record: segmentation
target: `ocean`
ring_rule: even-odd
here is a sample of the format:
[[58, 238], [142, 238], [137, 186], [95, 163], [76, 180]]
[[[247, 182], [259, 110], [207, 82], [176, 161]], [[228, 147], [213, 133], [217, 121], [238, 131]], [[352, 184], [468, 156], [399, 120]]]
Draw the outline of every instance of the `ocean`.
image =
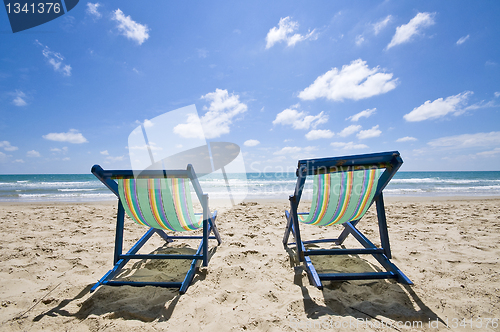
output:
[[[0, 175], [0, 201], [9, 202], [33, 202], [48, 201], [79, 202], [109, 200], [114, 200], [115, 196], [96, 178], [91, 174], [32, 174], [28, 175]], [[410, 172], [400, 171], [395, 176], [384, 191], [386, 196], [500, 196], [500, 171], [428, 172]], [[230, 187], [231, 195], [236, 199], [286, 199], [293, 193], [296, 181], [295, 173], [255, 173], [237, 174], [227, 174]], [[211, 174], [200, 178], [200, 184], [204, 191], [213, 199], [227, 198], [227, 185], [221, 174]], [[303, 195], [303, 199], [310, 199], [312, 195], [311, 183], [308, 179]]]

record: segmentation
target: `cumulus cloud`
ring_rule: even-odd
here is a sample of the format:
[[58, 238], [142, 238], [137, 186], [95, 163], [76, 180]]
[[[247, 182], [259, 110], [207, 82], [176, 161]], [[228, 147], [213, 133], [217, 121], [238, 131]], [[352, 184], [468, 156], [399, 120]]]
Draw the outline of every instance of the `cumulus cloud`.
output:
[[456, 95], [445, 98], [447, 99], [439, 98], [431, 102], [430, 100], [427, 101], [422, 105], [414, 109], [409, 113], [403, 116], [405, 120], [411, 122], [415, 122], [443, 117], [448, 114], [451, 113], [455, 115], [461, 115], [465, 110], [465, 106], [469, 97], [474, 93], [470, 91], [466, 91]]
[[353, 142], [332, 142], [330, 145], [335, 148], [339, 149], [350, 150], [363, 149], [368, 148], [368, 146], [364, 144], [357, 144]]
[[275, 155], [285, 155], [303, 153], [307, 153], [316, 150], [316, 147], [310, 146], [304, 147], [304, 148], [294, 146], [296, 147], [284, 147], [280, 150], [273, 153]]
[[297, 21], [292, 21], [290, 17], [286, 17], [280, 19], [278, 27], [274, 27], [270, 29], [266, 37], [266, 49], [270, 48], [277, 43], [282, 42], [286, 42], [288, 46], [293, 46], [297, 43], [309, 39], [315, 39], [315, 30], [311, 31], [307, 35], [302, 35], [294, 32], [298, 29], [299, 25]]
[[397, 84], [397, 79], [392, 79], [393, 74], [382, 72], [379, 67], [369, 68], [366, 61], [359, 59], [353, 61], [348, 65], [344, 65], [341, 70], [334, 68], [319, 77], [308, 87], [299, 93], [299, 98], [306, 100], [312, 100], [320, 98], [324, 98], [336, 101], [342, 101], [345, 99], [359, 100], [386, 93], [394, 89]]
[[461, 45], [462, 44], [469, 39], [470, 35], [466, 35], [468, 36], [461, 37], [456, 43], [457, 45]]
[[406, 24], [404, 24], [396, 28], [396, 32], [391, 41], [386, 48], [389, 49], [395, 46], [404, 43], [409, 42], [414, 35], [420, 34], [422, 29], [430, 26], [435, 24], [434, 17], [436, 13], [430, 13], [427, 12], [423, 13], [419, 13]]
[[227, 90], [216, 89], [216, 91], [202, 96], [202, 98], [210, 102], [209, 107], [205, 106], [202, 108], [208, 112], [200, 118], [195, 114], [190, 114], [187, 119], [186, 123], [178, 125], [174, 127], [174, 133], [186, 138], [213, 138], [220, 137], [221, 135], [230, 133], [230, 127], [234, 117], [247, 111], [247, 105], [239, 101], [239, 96], [234, 94], [229, 94]]
[[123, 156], [107, 156], [105, 159], [105, 163], [107, 164], [121, 161], [125, 160], [125, 156], [121, 155]]
[[14, 146], [13, 147], [9, 141], [0, 141], [0, 148], [2, 148], [6, 151], [14, 151], [18, 150], [18, 147]]
[[357, 132], [362, 129], [362, 126], [360, 125], [350, 125], [342, 130], [338, 135], [342, 137], [346, 137]]
[[374, 24], [373, 23], [373, 28], [375, 35], [377, 35], [389, 24], [392, 19], [392, 17], [393, 16], [389, 15], [387, 17], [381, 20]]
[[71, 76], [71, 70], [72, 70], [71, 66], [64, 63], [64, 57], [59, 53], [51, 51], [49, 47], [42, 44], [37, 40], [35, 40], [35, 43], [40, 46], [43, 47], [42, 53], [44, 57], [45, 57], [47, 61], [53, 68], [56, 72], [60, 72], [61, 73], [65, 76]]
[[251, 139], [244, 142], [244, 144], [245, 146], [252, 147], [257, 145], [261, 143], [259, 141], [254, 139]]
[[132, 20], [130, 16], [125, 16], [123, 12], [119, 8], [113, 12], [112, 19], [118, 22], [117, 28], [123, 35], [132, 40], [136, 42], [140, 45], [149, 38], [149, 29], [147, 25], [143, 25]]
[[334, 132], [333, 132], [329, 130], [312, 130], [305, 135], [306, 139], [311, 140], [322, 139], [326, 139], [330, 138], [334, 136]]
[[106, 150], [102, 151], [100, 151], [100, 154], [108, 156], [106, 155], [109, 155], [109, 152]]
[[[142, 150], [146, 151], [149, 150], [154, 151], [158, 151], [163, 150], [163, 148], [158, 146], [157, 146], [155, 142], [150, 142], [149, 144], [130, 146], [126, 147], [127, 149], [132, 150]], [[103, 154], [102, 151], [101, 154]], [[106, 151], [107, 153], [107, 150]]]
[[346, 120], [350, 120], [353, 122], [357, 122], [360, 118], [365, 117], [367, 118], [376, 113], [376, 108], [372, 108], [374, 109], [367, 109], [360, 112], [354, 115], [347, 118]]
[[328, 122], [328, 116], [323, 114], [325, 113], [322, 110], [317, 116], [308, 115], [304, 112], [299, 112], [293, 109], [286, 109], [278, 114], [273, 122], [273, 125], [281, 124], [282, 125], [291, 125], [295, 129], [304, 129], [315, 128], [320, 124]]
[[469, 134], [465, 134], [453, 136], [449, 136], [436, 139], [429, 141], [428, 143], [431, 147], [440, 148], [460, 149], [471, 148], [485, 148], [498, 147], [500, 144], [500, 132], [498, 131], [496, 132], [483, 133]]
[[417, 138], [408, 136], [404, 137], [403, 137], [396, 140], [396, 142], [404, 142], [417, 141]]
[[61, 148], [51, 148], [50, 151], [56, 153], [65, 153], [69, 150], [68, 149], [67, 147], [62, 147], [64, 148], [59, 149]]
[[32, 158], [41, 157], [40, 153], [39, 152], [35, 150], [32, 150], [27, 152], [26, 156]]
[[375, 125], [377, 126], [373, 126], [371, 129], [365, 130], [360, 131], [357, 135], [357, 138], [360, 139], [365, 139], [377, 137], [381, 135], [382, 131], [378, 129], [379, 127], [379, 125]]
[[74, 129], [70, 129], [68, 132], [64, 133], [51, 133], [41, 136], [45, 139], [53, 141], [66, 142], [75, 144], [79, 144], [88, 142], [87, 140], [78, 130]]
[[13, 92], [14, 98], [12, 102], [15, 106], [25, 106], [27, 105], [26, 98], [26, 94], [23, 92], [19, 90], [16, 90], [14, 94]]
[[102, 17], [102, 14], [98, 11], [98, 7], [102, 6], [98, 3], [92, 3], [88, 2], [87, 5], [86, 13], [91, 16], [95, 19], [98, 19]]

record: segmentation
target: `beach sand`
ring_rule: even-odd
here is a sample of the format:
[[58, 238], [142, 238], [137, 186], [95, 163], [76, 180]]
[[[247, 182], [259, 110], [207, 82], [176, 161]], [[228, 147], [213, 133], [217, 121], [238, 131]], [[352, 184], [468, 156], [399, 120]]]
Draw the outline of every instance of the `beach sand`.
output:
[[[112, 267], [114, 241], [116, 202], [82, 203], [0, 203], [0, 331], [282, 331], [309, 330], [396, 331], [423, 330], [500, 330], [499, 321], [487, 321], [500, 318], [500, 198], [451, 198], [386, 198], [386, 207], [393, 261], [415, 284], [411, 287], [389, 280], [369, 281], [325, 282], [324, 290], [319, 290], [310, 284], [302, 266], [292, 257], [294, 246], [285, 251], [281, 242], [285, 225], [284, 210], [289, 207], [286, 200], [248, 201], [218, 215], [217, 223], [223, 242], [218, 248], [215, 241], [210, 242], [212, 256], [208, 267], [200, 269], [186, 294], [180, 296], [177, 290], [152, 287], [136, 288], [127, 286], [117, 287], [103, 286], [90, 295], [89, 288]], [[128, 265], [126, 272], [138, 280], [167, 280], [186, 270], [187, 262], [135, 262]], [[316, 266], [321, 269], [330, 267], [353, 272], [374, 270], [378, 267], [371, 257], [359, 256], [315, 258]], [[379, 243], [375, 209], [373, 205], [358, 227], [373, 241]], [[303, 225], [302, 238], [336, 237], [343, 226], [325, 228]], [[127, 220], [125, 238], [126, 250], [147, 230]], [[181, 252], [191, 252], [197, 245], [192, 242], [176, 242], [171, 245]], [[162, 247], [164, 243], [158, 236], [143, 251], [151, 252]], [[346, 243], [347, 247], [358, 246], [350, 238]], [[216, 202], [210, 202], [211, 208], [217, 208]]]

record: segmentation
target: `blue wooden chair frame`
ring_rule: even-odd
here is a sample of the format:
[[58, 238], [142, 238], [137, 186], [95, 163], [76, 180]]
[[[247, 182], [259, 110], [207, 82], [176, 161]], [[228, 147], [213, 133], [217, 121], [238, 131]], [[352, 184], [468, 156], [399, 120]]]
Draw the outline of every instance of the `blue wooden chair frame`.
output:
[[[221, 243], [221, 239], [215, 223], [217, 215], [217, 210], [210, 217], [210, 211], [208, 205], [208, 194], [204, 194], [192, 166], [188, 165], [186, 170], [147, 170], [143, 171], [123, 170], [104, 170], [98, 165], [94, 165], [90, 171], [118, 197], [118, 206], [113, 267], [91, 288], [90, 292], [95, 291], [100, 285], [119, 286], [125, 285], [142, 287], [143, 286], [154, 286], [172, 288], [178, 288], [181, 294], [185, 293], [193, 279], [200, 259], [203, 266], [207, 266], [209, 258], [208, 245], [208, 239], [217, 239], [219, 246]], [[186, 178], [190, 179], [199, 200], [203, 208], [203, 236], [172, 236], [168, 235], [161, 229], [151, 227], [137, 243], [125, 254], [123, 254], [123, 239], [125, 210], [120, 199], [118, 189], [118, 183], [113, 179], [137, 179], [168, 178], [166, 177]], [[112, 279], [116, 277], [127, 263], [130, 259], [187, 259], [192, 260], [191, 266], [182, 282], [147, 282], [125, 281], [113, 281]], [[194, 255], [154, 254], [136, 254], [143, 246], [155, 233], [161, 237], [168, 243], [172, 242], [177, 239], [202, 239]], [[209, 236], [213, 230], [214, 236]]]
[[[411, 280], [402, 273], [390, 260], [392, 258], [389, 241], [383, 197], [382, 192], [403, 162], [398, 151], [340, 157], [303, 160], [298, 161], [297, 176], [297, 182], [294, 195], [289, 197], [291, 212], [285, 211], [287, 222], [283, 243], [286, 248], [290, 244], [295, 244], [298, 257], [300, 262], [305, 262], [305, 267], [312, 283], [319, 288], [323, 287], [322, 280], [356, 280], [393, 278], [404, 284], [412, 285]], [[380, 175], [375, 193], [370, 205], [375, 201], [377, 214], [381, 247], [377, 247], [355, 227], [362, 217], [359, 219], [340, 224], [345, 227], [337, 239], [325, 239], [302, 241], [300, 233], [298, 215], [302, 214], [297, 211], [307, 176], [320, 174], [346, 171], [348, 166], [352, 169], [375, 168], [385, 168], [384, 172]], [[313, 265], [309, 256], [318, 255], [348, 255], [371, 254], [388, 272], [342, 273], [318, 273]], [[332, 242], [337, 245], [341, 246], [350, 233], [365, 248], [353, 249], [322, 249], [310, 250], [305, 248], [305, 244]], [[288, 243], [290, 233], [295, 237], [295, 243]]]

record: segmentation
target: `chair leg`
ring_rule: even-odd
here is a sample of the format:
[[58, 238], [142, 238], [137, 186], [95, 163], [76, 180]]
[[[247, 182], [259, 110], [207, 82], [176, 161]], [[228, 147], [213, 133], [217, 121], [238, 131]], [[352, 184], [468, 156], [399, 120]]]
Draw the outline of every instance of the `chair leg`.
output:
[[298, 219], [297, 211], [298, 207], [296, 202], [295, 197], [291, 197], [290, 201], [291, 203], [291, 211], [290, 215], [291, 220], [292, 232], [295, 238], [298, 257], [300, 262], [304, 262], [304, 251], [303, 244], [301, 238]]
[[376, 200], [376, 206], [380, 237], [381, 241], [381, 245], [384, 250], [385, 255], [390, 259], [392, 258], [391, 252], [388, 232], [384, 204], [382, 192]]
[[218, 242], [218, 244], [219, 246], [222, 242], [218, 229], [216, 226], [215, 222], [217, 215], [217, 211], [214, 211], [213, 215], [212, 213], [212, 217], [209, 221], [213, 230], [215, 236]]
[[287, 222], [283, 239], [283, 244], [286, 248], [288, 242], [292, 224], [291, 221], [290, 213], [286, 210], [285, 211], [285, 215]]
[[113, 264], [116, 264], [118, 262], [119, 258], [123, 251], [123, 243], [124, 221], [124, 216], [125, 212], [122, 204], [120, 200], [118, 200], [117, 219], [116, 231], [115, 236], [115, 240], [114, 259]]

